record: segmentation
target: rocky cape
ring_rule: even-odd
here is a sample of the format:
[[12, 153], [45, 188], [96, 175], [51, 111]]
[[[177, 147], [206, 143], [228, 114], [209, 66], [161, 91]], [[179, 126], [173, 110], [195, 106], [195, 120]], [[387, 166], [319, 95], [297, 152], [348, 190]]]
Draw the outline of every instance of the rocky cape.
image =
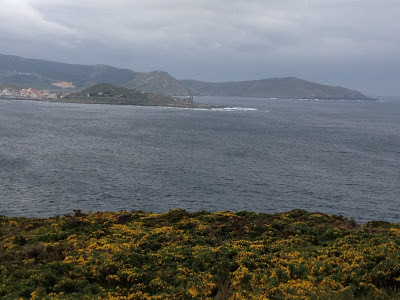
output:
[[177, 80], [166, 72], [156, 71], [146, 73], [133, 71], [129, 69], [121, 69], [106, 65], [89, 65], [69, 64], [37, 59], [29, 59], [16, 56], [0, 54], [0, 83], [10, 83], [40, 89], [69, 90], [83, 90], [97, 83], [106, 83], [132, 89], [137, 89], [151, 93], [169, 96], [226, 96], [268, 98], [326, 99], [355, 100], [373, 100], [357, 91], [337, 86], [328, 86], [293, 77], [218, 83], [189, 80]]

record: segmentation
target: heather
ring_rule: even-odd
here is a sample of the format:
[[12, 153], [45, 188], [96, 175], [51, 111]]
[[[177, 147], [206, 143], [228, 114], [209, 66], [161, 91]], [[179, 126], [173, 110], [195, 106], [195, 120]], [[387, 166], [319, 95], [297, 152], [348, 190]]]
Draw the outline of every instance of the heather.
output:
[[30, 218], [0, 217], [0, 297], [4, 299], [28, 298], [39, 299], [396, 299], [400, 297], [400, 223], [395, 224], [379, 221], [359, 224], [342, 216], [296, 210], [284, 213], [222, 212], [213, 213], [204, 211], [190, 213], [184, 210], [178, 209], [159, 214], [138, 211], [102, 212], [84, 213], [78, 210], [73, 214], [42, 219]]

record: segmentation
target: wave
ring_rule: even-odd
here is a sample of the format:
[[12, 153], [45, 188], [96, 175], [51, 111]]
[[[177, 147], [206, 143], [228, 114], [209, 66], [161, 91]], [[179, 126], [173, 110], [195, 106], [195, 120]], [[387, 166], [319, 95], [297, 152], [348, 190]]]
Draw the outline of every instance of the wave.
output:
[[209, 110], [216, 111], [255, 111], [259, 110], [255, 108], [239, 107], [226, 107], [222, 108], [212, 108]]

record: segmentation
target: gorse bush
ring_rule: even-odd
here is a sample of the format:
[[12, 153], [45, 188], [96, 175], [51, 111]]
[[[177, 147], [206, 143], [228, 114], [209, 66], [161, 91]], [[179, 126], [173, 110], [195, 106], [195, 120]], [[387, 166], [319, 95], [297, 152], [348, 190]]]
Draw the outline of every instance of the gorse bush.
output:
[[32, 298], [37, 299], [382, 299], [400, 299], [400, 225], [383, 222], [372, 222], [362, 225], [341, 216], [332, 216], [298, 210], [285, 213], [267, 214], [248, 212], [224, 212], [212, 213], [205, 211], [193, 213], [178, 209], [162, 214], [139, 212], [109, 212], [85, 214], [76, 210], [74, 215], [41, 219], [0, 217], [0, 298], [5, 299]]

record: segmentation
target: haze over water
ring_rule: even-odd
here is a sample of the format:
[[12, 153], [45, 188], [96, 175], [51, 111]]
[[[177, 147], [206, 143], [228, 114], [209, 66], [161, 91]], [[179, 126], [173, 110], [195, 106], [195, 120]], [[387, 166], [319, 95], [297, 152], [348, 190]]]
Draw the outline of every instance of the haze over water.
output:
[[298, 208], [332, 214], [341, 214], [361, 222], [376, 220], [400, 222], [400, 102], [314, 101], [226, 98], [206, 97], [196, 101], [236, 107], [258, 109], [204, 110], [124, 106], [69, 104], [0, 100], [0, 215], [46, 217], [73, 212], [73, 208], [85, 211], [112, 210], [139, 210], [163, 212], [173, 208], [182, 208], [192, 211], [248, 210], [260, 212], [279, 212]]

